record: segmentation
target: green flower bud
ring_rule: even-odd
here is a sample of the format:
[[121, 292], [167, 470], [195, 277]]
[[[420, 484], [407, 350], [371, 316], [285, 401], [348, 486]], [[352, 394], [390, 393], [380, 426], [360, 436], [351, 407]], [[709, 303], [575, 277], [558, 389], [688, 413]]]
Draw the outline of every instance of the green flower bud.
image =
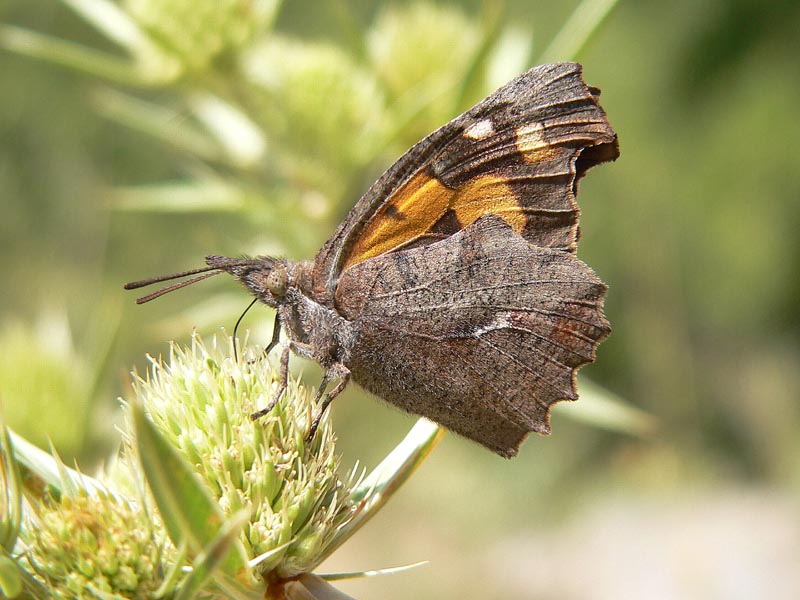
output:
[[397, 119], [404, 122], [414, 115], [400, 133], [401, 146], [407, 146], [424, 137], [429, 132], [456, 115], [458, 107], [453, 105], [454, 92], [462, 83], [478, 51], [481, 40], [479, 27], [454, 6], [417, 2], [410, 4], [389, 4], [380, 14], [368, 33], [368, 52], [375, 71], [379, 73], [390, 100], [389, 104]]
[[289, 588], [300, 581], [374, 515], [428, 453], [440, 437], [434, 425], [420, 422], [369, 476], [340, 478], [333, 434], [327, 416], [323, 417], [313, 440], [306, 436], [317, 407], [312, 405], [309, 391], [292, 379], [272, 412], [254, 423], [249, 416], [273, 396], [280, 380], [273, 364], [256, 348], [249, 360], [233, 360], [230, 337], [219, 347], [215, 338], [208, 347], [195, 335], [189, 349], [172, 345], [168, 361], [154, 360], [147, 377], [134, 379], [135, 398], [124, 437], [124, 449], [100, 480], [88, 478], [25, 443], [19, 448], [49, 485], [28, 488], [25, 516], [18, 540], [25, 551], [18, 560], [31, 577], [26, 584], [35, 596], [62, 599], [116, 598], [149, 599], [158, 589], [164, 598], [185, 591], [215, 595], [235, 577], [237, 585], [289, 597]]
[[339, 47], [318, 43], [299, 42], [288, 38], [272, 36], [248, 51], [243, 62], [245, 74], [253, 86], [256, 105], [253, 116], [283, 150], [277, 158], [290, 178], [303, 182], [303, 186], [323, 191], [329, 200], [339, 201], [346, 188], [348, 175], [360, 168], [372, 158], [384, 138], [385, 120], [384, 97], [374, 77], [359, 65]]
[[420, 92], [420, 86], [440, 81], [458, 82], [473, 58], [480, 41], [477, 27], [456, 7], [417, 2], [410, 4], [391, 4], [384, 9], [370, 31], [368, 39], [370, 56], [375, 68], [394, 95], [400, 96], [413, 90]]
[[275, 16], [279, 4], [278, 0], [126, 0], [124, 5], [127, 11], [149, 37], [153, 47], [143, 50], [139, 57], [142, 70], [154, 79], [166, 80], [182, 75], [200, 73], [228, 60], [270, 26]]

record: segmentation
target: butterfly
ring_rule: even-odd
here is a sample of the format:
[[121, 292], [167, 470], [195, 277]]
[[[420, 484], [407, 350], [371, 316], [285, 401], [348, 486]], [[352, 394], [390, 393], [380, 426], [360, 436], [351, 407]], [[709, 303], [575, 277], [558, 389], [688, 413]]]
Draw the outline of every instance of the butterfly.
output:
[[577, 182], [590, 167], [619, 157], [618, 140], [598, 102], [599, 90], [584, 84], [578, 63], [554, 63], [531, 68], [413, 146], [367, 190], [312, 261], [294, 262], [271, 256], [235, 258], [207, 255], [204, 268], [128, 283], [126, 289], [193, 276], [136, 300], [140, 303], [222, 272], [237, 278], [260, 301], [276, 310], [273, 334], [267, 352], [282, 343], [279, 386], [271, 402], [252, 416], [256, 419], [268, 413], [286, 389], [290, 354], [314, 360], [325, 370], [314, 401], [318, 407], [308, 431], [312, 437], [325, 410], [351, 381], [402, 410], [430, 419], [504, 457], [513, 457], [529, 432], [550, 433], [549, 409], [557, 400], [577, 400], [576, 369], [594, 360], [596, 347], [611, 331], [602, 311], [606, 285], [576, 256], [579, 210], [576, 202]]

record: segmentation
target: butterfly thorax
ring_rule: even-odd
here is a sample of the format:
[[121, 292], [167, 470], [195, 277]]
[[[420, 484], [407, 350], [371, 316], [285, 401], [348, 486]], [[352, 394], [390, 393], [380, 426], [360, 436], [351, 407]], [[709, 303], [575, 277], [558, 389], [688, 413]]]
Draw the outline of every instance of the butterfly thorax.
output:
[[313, 264], [309, 261], [293, 262], [265, 256], [251, 258], [231, 259], [220, 256], [215, 263], [239, 280], [258, 300], [277, 310], [279, 324], [282, 330], [304, 355], [318, 362], [325, 368], [334, 363], [346, 364], [357, 339], [356, 331], [352, 323], [341, 316], [335, 310], [317, 301], [309, 284]]
[[285, 301], [278, 306], [279, 321], [283, 330], [290, 340], [305, 346], [311, 357], [326, 368], [334, 363], [347, 364], [350, 358], [350, 354], [357, 341], [357, 333], [352, 323], [341, 316], [334, 310], [319, 303], [307, 295], [298, 287], [292, 287], [287, 290]]

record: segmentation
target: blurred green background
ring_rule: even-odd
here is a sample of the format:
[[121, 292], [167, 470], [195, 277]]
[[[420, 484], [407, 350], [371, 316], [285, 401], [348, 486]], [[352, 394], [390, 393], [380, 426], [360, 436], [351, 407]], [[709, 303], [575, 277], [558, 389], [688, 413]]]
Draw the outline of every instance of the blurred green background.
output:
[[[430, 565], [407, 573], [339, 584], [357, 598], [800, 598], [800, 182], [798, 98], [800, 94], [800, 3], [787, 0], [708, 2], [463, 2], [419, 3], [210, 0], [126, 0], [120, 4], [138, 25], [138, 37], [111, 15], [91, 21], [81, 10], [93, 2], [4, 0], [0, 6], [0, 281], [0, 396], [11, 427], [43, 447], [50, 437], [62, 455], [90, 470], [117, 447], [118, 396], [126, 396], [131, 368], [146, 369], [145, 353], [160, 354], [170, 339], [187, 340], [194, 326], [207, 335], [232, 326], [249, 299], [232, 281], [214, 279], [139, 308], [122, 288], [124, 281], [200, 266], [204, 254], [274, 253], [310, 259], [366, 187], [411, 144], [524, 69], [544, 59], [578, 59], [589, 84], [603, 88], [602, 102], [620, 138], [621, 159], [592, 171], [581, 183], [582, 241], [579, 253], [610, 286], [606, 307], [614, 332], [582, 374], [653, 418], [630, 427], [572, 404], [554, 409], [552, 437], [528, 439], [517, 459], [507, 462], [451, 435], [385, 511], [329, 561], [322, 571], [354, 571], [429, 560]], [[375, 464], [414, 422], [352, 387], [332, 406], [344, 464]], [[258, 340], [268, 340], [271, 315], [261, 308], [249, 313], [244, 324]], [[320, 369], [297, 359], [294, 365], [316, 386]], [[581, 17], [592, 32], [582, 43]]]

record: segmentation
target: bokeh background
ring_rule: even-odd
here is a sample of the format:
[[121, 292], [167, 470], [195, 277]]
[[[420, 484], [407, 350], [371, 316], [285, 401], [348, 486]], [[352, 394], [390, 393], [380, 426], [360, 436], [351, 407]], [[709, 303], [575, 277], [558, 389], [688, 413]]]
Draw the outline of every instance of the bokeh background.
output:
[[[211, 280], [139, 308], [121, 286], [125, 281], [201, 265], [204, 254], [275, 253], [309, 259], [372, 180], [411, 144], [528, 66], [546, 60], [575, 58], [584, 64], [586, 81], [603, 89], [602, 102], [620, 138], [621, 159], [592, 171], [581, 183], [582, 241], [579, 254], [611, 285], [606, 307], [614, 332], [582, 375], [587, 401], [556, 407], [551, 437], [530, 439], [512, 462], [450, 435], [381, 515], [331, 558], [322, 571], [355, 571], [429, 560], [429, 565], [406, 573], [338, 584], [357, 598], [800, 598], [800, 164], [797, 146], [800, 135], [800, 4], [794, 1], [556, 2], [287, 2], [124, 0], [119, 6], [140, 25], [138, 38], [112, 17], [90, 19], [89, 2], [4, 0], [0, 5], [0, 394], [9, 425], [43, 447], [50, 438], [63, 456], [90, 471], [117, 448], [118, 397], [128, 394], [130, 369], [146, 369], [145, 354], [164, 352], [167, 340], [187, 340], [194, 326], [207, 336], [232, 325], [249, 300], [230, 280]], [[414, 421], [351, 387], [332, 407], [344, 465], [375, 465]], [[259, 308], [244, 320], [253, 337], [267, 341], [272, 315]], [[315, 386], [320, 369], [297, 359], [294, 366]]]

